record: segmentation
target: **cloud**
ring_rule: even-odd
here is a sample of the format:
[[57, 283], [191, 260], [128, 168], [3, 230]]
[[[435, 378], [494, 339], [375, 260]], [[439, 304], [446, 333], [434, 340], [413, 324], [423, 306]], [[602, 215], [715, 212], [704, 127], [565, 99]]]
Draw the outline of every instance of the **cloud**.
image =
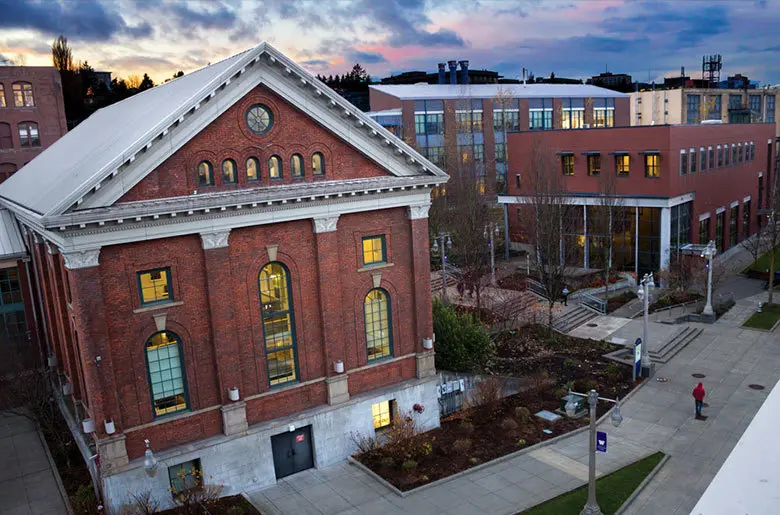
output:
[[375, 64], [387, 62], [387, 60], [382, 54], [378, 52], [366, 51], [354, 50], [349, 57], [351, 61], [355, 61], [364, 64]]
[[30, 0], [0, 0], [0, 28], [11, 29], [34, 29], [49, 35], [67, 34], [71, 39], [87, 41], [106, 41], [117, 35], [125, 35], [135, 38], [149, 37], [152, 33], [152, 28], [148, 23], [135, 26], [128, 25], [121, 15], [114, 11], [110, 11], [97, 0], [81, 0], [75, 5], [70, 2], [59, 1], [41, 2]]
[[175, 2], [177, 3], [167, 4], [165, 10], [169, 13], [174, 16], [180, 28], [189, 28], [195, 26], [206, 29], [231, 29], [235, 25], [237, 17], [236, 10], [221, 2], [206, 2], [194, 4], [200, 6], [205, 6], [205, 9], [192, 9], [186, 3]]

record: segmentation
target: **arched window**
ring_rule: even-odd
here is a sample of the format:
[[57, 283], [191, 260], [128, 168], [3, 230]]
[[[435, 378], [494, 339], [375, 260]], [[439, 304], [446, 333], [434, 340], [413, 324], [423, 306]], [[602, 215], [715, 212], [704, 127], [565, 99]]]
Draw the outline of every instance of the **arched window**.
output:
[[35, 107], [32, 85], [26, 82], [17, 82], [13, 84], [13, 94], [15, 107]]
[[282, 170], [282, 164], [281, 160], [278, 156], [274, 155], [269, 160], [269, 177], [272, 179], [281, 179], [283, 171]]
[[231, 159], [225, 159], [222, 164], [222, 179], [224, 184], [233, 184], [237, 182], [236, 163]]
[[153, 334], [146, 343], [145, 350], [151, 397], [155, 416], [160, 416], [188, 409], [188, 399], [181, 341], [177, 335], [169, 331], [163, 331]]
[[7, 123], [0, 123], [0, 150], [7, 150], [13, 148], [13, 143], [11, 129], [11, 125]]
[[259, 163], [257, 159], [253, 157], [249, 157], [246, 162], [246, 170], [247, 182], [255, 181], [259, 180]]
[[4, 108], [7, 106], [6, 102], [4, 86], [1, 82], [0, 85], [0, 108]]
[[282, 263], [272, 262], [262, 268], [259, 275], [259, 287], [264, 339], [269, 382], [270, 386], [279, 385], [297, 380], [297, 363], [292, 301], [290, 290], [290, 280], [287, 268]]
[[40, 146], [40, 140], [38, 128], [38, 124], [34, 122], [23, 122], [18, 124], [18, 129], [21, 148], [31, 148]]
[[325, 165], [324, 158], [322, 154], [317, 152], [312, 155], [312, 175], [325, 175]]
[[364, 300], [364, 310], [366, 341], [368, 356], [369, 361], [387, 357], [392, 354], [392, 331], [391, 322], [390, 299], [388, 294], [384, 289], [376, 288], [369, 291]]
[[213, 168], [209, 161], [201, 161], [198, 166], [198, 184], [201, 186], [210, 186], [214, 185]]
[[293, 154], [291, 158], [290, 167], [291, 165], [291, 176], [299, 178], [303, 176], [303, 160], [301, 154]]

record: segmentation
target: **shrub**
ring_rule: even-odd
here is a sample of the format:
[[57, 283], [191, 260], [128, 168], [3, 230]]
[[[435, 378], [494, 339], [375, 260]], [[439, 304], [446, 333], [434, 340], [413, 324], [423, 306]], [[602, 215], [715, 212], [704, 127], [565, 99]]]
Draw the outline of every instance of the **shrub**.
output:
[[494, 351], [489, 335], [483, 326], [469, 314], [456, 312], [453, 308], [446, 305], [438, 299], [433, 299], [433, 324], [436, 337], [436, 368], [444, 370], [466, 372], [480, 372]]
[[605, 370], [606, 375], [614, 382], [618, 381], [621, 375], [621, 370], [619, 366], [615, 363], [610, 363]]
[[70, 497], [71, 505], [75, 514], [90, 514], [98, 512], [98, 501], [91, 483], [86, 485], [80, 485], [74, 495]]
[[490, 404], [500, 401], [504, 396], [503, 382], [500, 378], [491, 376], [481, 381], [477, 382], [469, 397], [468, 404], [473, 407]]
[[245, 515], [245, 511], [243, 507], [239, 506], [231, 506], [227, 511], [227, 515]]
[[413, 460], [414, 459], [410, 459], [405, 461], [402, 463], [402, 469], [409, 471], [415, 469], [418, 465], [417, 461]]
[[584, 380], [586, 379], [575, 380], [573, 387], [573, 390], [580, 393], [587, 393], [593, 389], [597, 389], [598, 383], [594, 380], [590, 379]]
[[160, 502], [152, 497], [150, 490], [146, 490], [139, 492], [129, 492], [129, 496], [131, 500], [130, 504], [124, 507], [122, 511], [123, 515], [152, 515], [160, 512]]
[[525, 407], [519, 406], [515, 408], [514, 414], [516, 418], [522, 422], [526, 423], [531, 420], [531, 414], [529, 409]]
[[577, 368], [581, 365], [578, 361], [573, 359], [568, 358], [566, 359], [565, 359], [563, 363], [563, 367], [567, 369]]
[[525, 439], [522, 439], [518, 440], [518, 445], [523, 446], [527, 445], [526, 444], [526, 440]]
[[506, 418], [502, 421], [501, 425], [502, 429], [507, 432], [512, 432], [516, 431], [519, 426], [517, 422], [514, 419], [510, 418]]
[[457, 439], [453, 444], [453, 450], [460, 454], [464, 454], [470, 449], [472, 445], [472, 441], [469, 439]]
[[479, 463], [479, 462], [478, 458], [474, 457], [471, 457], [470, 460], [469, 460], [472, 465], [475, 465]]
[[474, 429], [474, 425], [470, 422], [467, 420], [463, 420], [460, 424], [460, 429], [464, 432], [468, 434], [469, 434], [473, 433]]
[[387, 456], [387, 457], [382, 458], [381, 462], [382, 466], [389, 468], [392, 468], [395, 464], [395, 460], [391, 457]]
[[368, 435], [364, 436], [359, 433], [351, 433], [350, 436], [353, 443], [357, 450], [356, 454], [363, 454], [369, 452], [378, 448], [379, 446], [377, 440], [374, 435]]

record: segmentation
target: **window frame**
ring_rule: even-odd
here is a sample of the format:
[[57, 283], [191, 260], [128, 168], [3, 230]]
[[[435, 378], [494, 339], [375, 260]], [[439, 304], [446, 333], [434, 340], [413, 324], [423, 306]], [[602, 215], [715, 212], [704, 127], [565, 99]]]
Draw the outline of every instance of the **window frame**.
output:
[[717, 145], [717, 166], [718, 168], [723, 167], [723, 150], [721, 145]]
[[[365, 268], [378, 266], [387, 264], [388, 260], [387, 245], [386, 234], [375, 234], [377, 235], [363, 236], [361, 240], [361, 252], [363, 267]], [[369, 263], [366, 263], [365, 258], [365, 244], [366, 240], [373, 240], [375, 239], [380, 239], [382, 246], [382, 257], [381, 261], [373, 261]]]
[[[249, 156], [245, 161], [245, 174], [247, 182], [258, 182], [260, 179], [260, 168], [259, 159], [253, 156]], [[250, 161], [253, 161], [255, 165], [255, 177], [250, 179], [249, 174], [249, 165]]]
[[[297, 348], [297, 339], [293, 298], [292, 283], [289, 268], [283, 263], [279, 261], [270, 261], [261, 267], [257, 275], [258, 295], [260, 305], [261, 325], [262, 329], [264, 353], [266, 368], [267, 381], [270, 389], [281, 388], [291, 384], [300, 383], [300, 375]], [[262, 297], [261, 278], [263, 271], [271, 265], [278, 265], [284, 270], [286, 282], [287, 296], [287, 309], [283, 311], [275, 311], [266, 313]], [[265, 322], [266, 318], [272, 318], [281, 314], [287, 314], [289, 317], [291, 345], [286, 347], [275, 347], [269, 351]], [[292, 379], [288, 379], [282, 382], [272, 383], [270, 365], [269, 355], [279, 352], [288, 350], [291, 349], [293, 354], [293, 368], [294, 374]]]
[[680, 176], [688, 175], [688, 158], [687, 153], [685, 149], [681, 149], [680, 154], [680, 163], [679, 170]]
[[710, 171], [714, 170], [715, 166], [715, 152], [713, 146], [708, 146], [707, 150], [708, 158], [708, 163], [707, 170]]
[[[230, 158], [222, 160], [221, 169], [221, 174], [222, 184], [238, 184], [238, 171], [236, 161]], [[233, 180], [226, 180], [226, 171], [225, 169], [226, 165], [232, 166]]]
[[601, 157], [600, 153], [590, 153], [586, 155], [587, 169], [587, 175], [590, 177], [596, 177], [600, 175], [601, 169]]
[[[392, 317], [392, 308], [391, 297], [388, 291], [380, 287], [369, 289], [363, 300], [364, 322], [364, 333], [367, 361], [369, 363], [375, 363], [383, 360], [392, 358], [394, 355]], [[371, 293], [375, 291], [381, 293], [384, 297], [385, 309], [385, 313], [387, 320], [387, 339], [388, 349], [387, 354], [382, 354], [375, 357], [371, 356], [370, 350], [378, 347], [375, 345], [369, 347], [369, 334], [367, 305], [366, 301]]]
[[[279, 180], [283, 180], [283, 163], [280, 156], [275, 154], [268, 158], [268, 171], [269, 179], [273, 181]], [[275, 177], [272, 173], [273, 168], [271, 163], [275, 161], [277, 163], [278, 175]]]
[[[371, 404], [372, 412], [372, 421], [374, 428], [376, 434], [381, 434], [393, 425], [394, 416], [397, 409], [395, 399], [390, 399]], [[383, 425], [377, 426], [377, 417], [373, 411], [375, 406], [379, 406], [379, 413], [378, 413], [380, 424], [382, 415], [381, 406], [386, 402], [388, 406], [388, 423]]]
[[7, 105], [6, 99], [4, 85], [3, 83], [0, 83], [0, 108], [6, 108], [8, 104]]
[[[188, 385], [185, 360], [183, 350], [182, 339], [178, 334], [168, 330], [156, 331], [147, 338], [144, 344], [144, 357], [147, 375], [147, 382], [149, 390], [152, 412], [154, 419], [156, 420], [167, 417], [173, 416], [191, 411], [191, 406], [188, 389]], [[176, 345], [178, 346], [179, 364], [181, 371], [183, 395], [185, 403], [185, 407], [174, 411], [157, 415], [154, 396], [154, 391], [151, 374], [151, 370], [148, 352], [148, 345], [155, 336], [162, 333], [166, 333], [175, 337]]]
[[[17, 131], [19, 136], [20, 148], [27, 149], [37, 148], [41, 147], [41, 142], [39, 125], [37, 122], [29, 121], [22, 121], [17, 124]], [[34, 126], [36, 134], [36, 139], [33, 139], [32, 132]], [[23, 129], [25, 133], [25, 138], [23, 141], [22, 134]], [[29, 144], [25, 144], [25, 139]], [[37, 144], [33, 143], [37, 140]]]
[[[31, 83], [24, 81], [17, 81], [12, 84], [12, 94], [14, 102], [14, 107], [21, 108], [28, 108], [35, 107], [34, 91]], [[21, 96], [21, 103], [17, 102], [17, 85], [19, 88], [19, 93]], [[27, 99], [27, 92], [29, 92], [30, 105], [26, 105]]]
[[[196, 167], [196, 171], [198, 183], [198, 187], [211, 187], [215, 185], [214, 170], [213, 166], [211, 162], [207, 160], [201, 160]], [[205, 183], [201, 181], [201, 177], [200, 169], [203, 164], [207, 165], [209, 173], [208, 174], [209, 180]]]
[[[295, 153], [290, 156], [290, 174], [291, 178], [295, 179], [299, 179], [304, 178], [304, 161], [302, 155], [298, 153]], [[296, 168], [295, 164], [296, 160], [298, 163], [298, 169], [299, 173], [295, 173]]]
[[615, 169], [617, 177], [629, 177], [630, 173], [631, 156], [627, 153], [620, 153], [615, 155]]
[[[182, 462], [177, 464], [171, 465], [167, 467], [170, 487], [172, 495], [174, 498], [178, 495], [195, 490], [199, 490], [203, 488], [203, 470], [200, 458], [195, 458], [195, 459]], [[189, 488], [185, 488], [178, 491], [174, 485], [174, 479], [184, 482], [183, 483], [186, 487], [186, 472], [184, 478], [178, 478], [178, 471], [189, 465], [201, 476], [195, 481], [200, 481], [200, 484], [196, 484]], [[175, 478], [171, 476], [171, 470], [175, 468], [177, 472]]]
[[[644, 153], [644, 160], [645, 178], [660, 178], [660, 153]], [[654, 165], [650, 166], [650, 160], [654, 161]]]
[[703, 173], [707, 171], [707, 153], [706, 149], [703, 146], [699, 148], [699, 170], [702, 174]]
[[689, 155], [688, 159], [689, 163], [689, 174], [693, 174], [697, 172], [697, 165], [698, 167], [697, 158], [697, 152], [695, 148], [689, 148]]
[[[326, 168], [325, 157], [322, 152], [314, 152], [312, 155], [312, 175], [316, 177], [326, 176]], [[316, 157], [320, 163], [320, 170], [321, 171], [317, 172], [314, 165]]]
[[[0, 122], [0, 128], [7, 127], [8, 130], [7, 135], [0, 134], [0, 150], [12, 150], [14, 147], [13, 135], [12, 124], [5, 122]], [[7, 141], [8, 147], [2, 144], [3, 141]]]
[[[136, 273], [138, 288], [140, 307], [145, 307], [168, 303], [175, 302], [173, 293], [172, 276], [170, 267], [160, 267], [139, 271]], [[141, 279], [141, 275], [148, 273], [150, 274], [154, 272], [163, 272], [166, 276], [166, 285], [168, 289], [168, 298], [149, 301], [144, 301], [143, 294], [143, 289]]]

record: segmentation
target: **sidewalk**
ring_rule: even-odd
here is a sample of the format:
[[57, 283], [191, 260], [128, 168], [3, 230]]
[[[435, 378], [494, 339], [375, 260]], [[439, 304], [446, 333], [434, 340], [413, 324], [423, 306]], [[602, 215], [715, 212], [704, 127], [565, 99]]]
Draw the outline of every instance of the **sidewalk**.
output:
[[0, 412], [0, 515], [67, 515], [66, 509], [40, 438], [32, 423], [24, 417]]
[[[773, 345], [774, 334], [742, 329], [740, 325], [750, 314], [755, 299], [744, 299], [715, 325], [703, 326], [704, 332], [669, 362], [657, 369], [656, 376], [668, 378], [667, 382], [650, 381], [622, 405], [623, 424], [615, 430], [607, 419], [599, 428], [608, 432], [609, 452], [597, 456], [598, 474], [609, 473], [660, 449], [672, 457], [630, 508], [629, 513], [678, 514], [690, 511], [780, 376], [780, 346]], [[560, 439], [551, 445], [429, 488], [404, 498], [398, 496], [356, 468], [345, 463], [320, 470], [312, 470], [281, 480], [276, 486], [248, 493], [250, 497], [269, 514], [469, 514], [479, 513], [505, 515], [516, 513], [586, 483], [588, 461], [587, 432]], [[703, 373], [709, 407], [705, 409], [706, 421], [694, 421], [691, 391], [698, 380], [691, 373]], [[768, 386], [765, 392], [747, 389], [752, 382]]]

